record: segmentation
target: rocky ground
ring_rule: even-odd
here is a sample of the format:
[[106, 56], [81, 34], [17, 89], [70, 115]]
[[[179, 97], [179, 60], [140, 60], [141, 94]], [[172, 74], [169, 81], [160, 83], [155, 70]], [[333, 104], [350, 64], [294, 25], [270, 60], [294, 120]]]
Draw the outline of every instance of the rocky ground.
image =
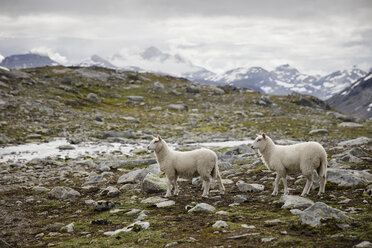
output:
[[[0, 247], [190, 247], [333, 247], [371, 247], [372, 237], [371, 176], [371, 123], [338, 113], [316, 99], [302, 95], [280, 96], [263, 96], [257, 93], [230, 87], [199, 86], [183, 79], [154, 74], [121, 72], [98, 68], [79, 68], [49, 67], [7, 72], [0, 69], [0, 218]], [[271, 196], [275, 174], [267, 170], [256, 153], [246, 144], [238, 145], [232, 141], [249, 141], [264, 130], [276, 143], [287, 144], [311, 140], [321, 142], [328, 154], [329, 166], [326, 192], [322, 197], [317, 197], [316, 182], [309, 197], [300, 198], [305, 181], [299, 174], [289, 177], [290, 197]], [[177, 150], [188, 150], [205, 145], [218, 153], [222, 175], [226, 188], [225, 196], [214, 190], [209, 198], [201, 198], [201, 182], [197, 178], [179, 181], [181, 192], [177, 197], [163, 198], [165, 191], [164, 177], [156, 164], [154, 154], [147, 152], [146, 147], [153, 135], [160, 135]], [[30, 151], [19, 151], [19, 144], [41, 144], [45, 147], [53, 146], [55, 139], [64, 141], [52, 153]], [[94, 146], [100, 149], [86, 148]]]

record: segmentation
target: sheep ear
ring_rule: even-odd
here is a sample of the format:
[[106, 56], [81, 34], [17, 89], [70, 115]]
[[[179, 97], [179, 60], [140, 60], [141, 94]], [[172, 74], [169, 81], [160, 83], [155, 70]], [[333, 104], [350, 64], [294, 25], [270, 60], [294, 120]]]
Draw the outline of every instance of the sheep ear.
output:
[[266, 134], [264, 133], [263, 132], [262, 136], [265, 140], [266, 138]]
[[159, 135], [158, 138], [159, 142], [161, 139], [161, 137]]

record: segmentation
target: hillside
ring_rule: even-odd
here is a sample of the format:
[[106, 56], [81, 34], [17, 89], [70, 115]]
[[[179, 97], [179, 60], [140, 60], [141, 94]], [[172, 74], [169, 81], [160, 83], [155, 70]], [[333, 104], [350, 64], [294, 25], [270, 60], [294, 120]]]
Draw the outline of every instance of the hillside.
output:
[[[126, 72], [97, 67], [69, 67], [57, 66], [6, 71], [0, 69], [0, 217], [3, 229], [0, 233], [0, 245], [7, 247], [168, 247], [244, 247], [248, 246], [257, 247], [351, 247], [364, 241], [372, 243], [371, 208], [371, 139], [372, 127], [368, 121], [356, 121], [350, 116], [341, 114], [316, 98], [298, 94], [286, 96], [264, 95], [230, 86], [217, 87], [192, 83], [186, 79], [150, 73]], [[325, 194], [317, 197], [316, 180], [310, 195], [288, 208], [283, 207], [282, 190], [282, 184], [278, 196], [271, 196], [275, 174], [267, 170], [258, 155], [249, 145], [256, 136], [265, 131], [276, 143], [285, 145], [311, 140], [320, 142], [326, 149], [329, 162], [328, 180]], [[206, 146], [218, 154], [220, 171], [226, 188], [225, 196], [212, 189], [210, 198], [201, 198], [201, 183], [199, 179], [179, 180], [180, 196], [164, 198], [164, 176], [159, 170], [154, 155], [146, 148], [152, 138], [160, 134], [174, 149], [184, 151]], [[313, 202], [325, 203], [328, 217], [313, 226], [304, 221], [306, 212], [312, 220], [324, 215], [307, 213], [318, 205]], [[299, 173], [287, 178], [291, 196], [299, 196], [305, 184], [304, 179]], [[188, 212], [199, 203], [206, 203], [216, 208], [210, 212]]]
[[30, 54], [24, 54], [14, 55], [6, 57], [1, 61], [0, 66], [5, 67], [11, 69], [17, 69], [32, 68], [37, 67], [54, 66], [58, 65], [58, 63], [54, 61], [47, 56], [29, 53]]
[[328, 99], [327, 102], [329, 105], [345, 113], [361, 118], [367, 119], [372, 117], [372, 75], [370, 72], [369, 74], [353, 83], [350, 87], [348, 87], [337, 94]]

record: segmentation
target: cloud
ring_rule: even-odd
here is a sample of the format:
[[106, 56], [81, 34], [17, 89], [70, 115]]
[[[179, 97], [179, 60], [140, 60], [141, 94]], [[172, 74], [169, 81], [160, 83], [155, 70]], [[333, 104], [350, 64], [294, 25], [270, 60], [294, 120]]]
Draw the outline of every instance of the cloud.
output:
[[261, 66], [270, 70], [282, 63], [289, 63], [305, 72], [316, 71], [327, 73], [354, 65], [372, 65], [372, 46], [370, 42], [372, 35], [370, 24], [372, 13], [372, 4], [370, 0], [310, 0], [306, 1], [286, 0], [281, 1], [273, 0], [260, 1], [240, 0], [225, 1], [221, 0], [191, 0], [185, 1], [163, 0], [113, 0], [107, 1], [99, 0], [83, 1], [31, 0], [27, 1], [15, 0], [10, 1], [0, 0], [0, 53], [6, 56], [35, 49], [49, 53], [65, 63], [67, 57], [72, 63], [95, 54], [105, 57], [110, 57], [124, 48], [133, 52], [139, 52], [150, 46], [155, 46], [166, 52], [182, 55], [194, 63], [216, 72], [220, 72], [237, 67]]
[[37, 54], [41, 55], [48, 56], [53, 60], [59, 63], [59, 64], [66, 65], [68, 64], [68, 59], [57, 52], [55, 52], [51, 49], [46, 47], [38, 47], [30, 50], [30, 53]]

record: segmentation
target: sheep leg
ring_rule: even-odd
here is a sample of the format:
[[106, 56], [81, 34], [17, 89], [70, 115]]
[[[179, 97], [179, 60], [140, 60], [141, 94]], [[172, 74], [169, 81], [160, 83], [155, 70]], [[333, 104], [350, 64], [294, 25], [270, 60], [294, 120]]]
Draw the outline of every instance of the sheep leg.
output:
[[219, 171], [217, 175], [217, 179], [219, 186], [220, 194], [224, 195], [223, 194], [225, 193], [225, 188], [222, 182], [222, 181]]
[[169, 178], [168, 177], [167, 184], [167, 193], [166, 191], [165, 197], [171, 197], [172, 195], [172, 191], [171, 193], [172, 189], [172, 184]]
[[279, 184], [281, 177], [279, 174], [279, 172], [276, 176], [276, 178], [274, 182], [274, 189], [272, 193], [272, 196], [274, 196], [278, 195], [278, 190]]
[[282, 178], [282, 180], [284, 188], [284, 195], [288, 195], [289, 191], [288, 192], [287, 181], [287, 177], [286, 176]]
[[210, 179], [208, 178], [203, 178], [203, 182], [204, 188], [203, 192], [202, 197], [206, 197], [207, 198], [209, 194], [210, 184]]
[[320, 179], [320, 185], [318, 195], [320, 195], [325, 192], [325, 188], [326, 180], [325, 176], [321, 176]]
[[175, 177], [172, 182], [174, 190], [174, 195], [178, 196], [179, 192], [179, 189], [177, 183], [177, 177]]
[[301, 196], [305, 196], [305, 195], [309, 194], [309, 192], [313, 183], [312, 174], [311, 175], [306, 177], [307, 179], [306, 184], [301, 195]]

